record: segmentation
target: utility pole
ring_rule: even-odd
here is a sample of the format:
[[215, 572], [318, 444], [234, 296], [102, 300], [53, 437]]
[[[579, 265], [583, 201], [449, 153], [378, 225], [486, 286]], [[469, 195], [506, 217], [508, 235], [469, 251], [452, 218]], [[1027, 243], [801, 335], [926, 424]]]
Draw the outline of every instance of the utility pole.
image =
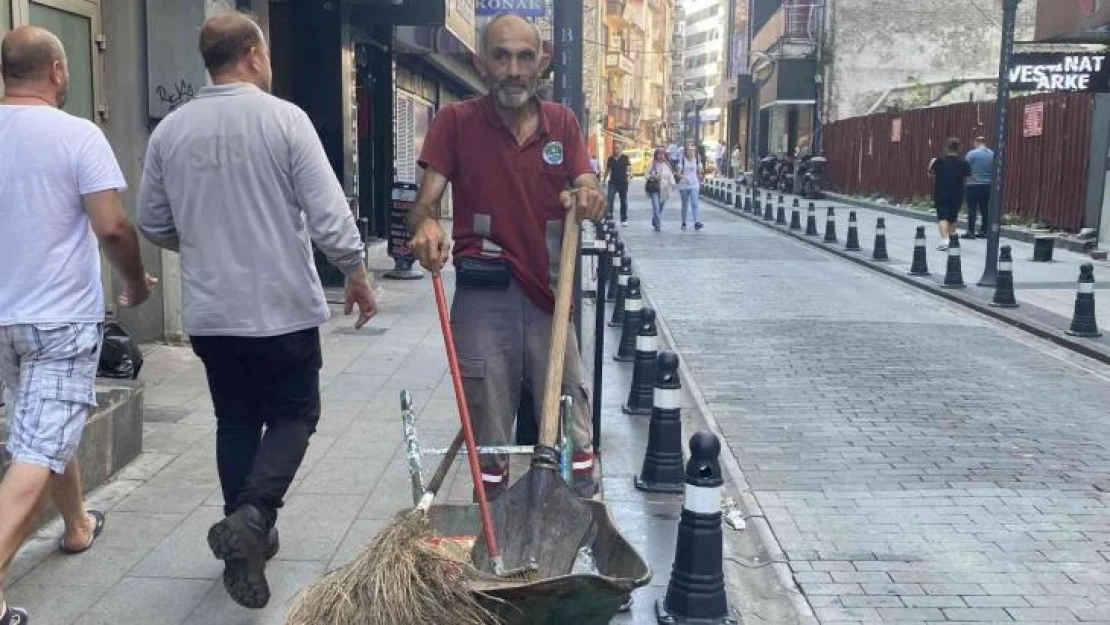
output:
[[[585, 97], [583, 85], [583, 0], [555, 0], [553, 9], [554, 73], [555, 80], [554, 95], [555, 100], [570, 108], [579, 121], [580, 127], [585, 130], [587, 122], [585, 115]], [[582, 321], [581, 317], [582, 303], [581, 247], [579, 243], [575, 266], [574, 309], [573, 319], [576, 336], [580, 345], [582, 338]], [[603, 294], [596, 301], [601, 305]]]
[[1005, 187], [1008, 108], [1010, 97], [1009, 71], [1011, 66], [1015, 36], [1017, 6], [1021, 0], [1003, 0], [1003, 12], [1002, 39], [996, 107], [996, 140], [992, 190], [988, 210], [988, 241], [984, 272], [978, 282], [978, 286], [991, 287], [996, 286], [997, 276], [1001, 214], [1003, 195]]

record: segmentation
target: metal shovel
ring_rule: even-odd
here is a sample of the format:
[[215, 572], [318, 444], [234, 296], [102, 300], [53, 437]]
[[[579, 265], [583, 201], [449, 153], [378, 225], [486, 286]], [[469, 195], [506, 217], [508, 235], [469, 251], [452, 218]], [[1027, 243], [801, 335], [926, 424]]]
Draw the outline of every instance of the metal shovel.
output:
[[[536, 569], [540, 580], [571, 573], [579, 549], [593, 523], [593, 514], [585, 502], [579, 499], [560, 475], [559, 436], [559, 408], [579, 231], [576, 212], [572, 207], [565, 219], [558, 284], [553, 315], [546, 381], [544, 390], [539, 437], [529, 471], [492, 503], [493, 523], [505, 568], [526, 567]], [[478, 568], [490, 570], [484, 538], [479, 536], [471, 554]]]

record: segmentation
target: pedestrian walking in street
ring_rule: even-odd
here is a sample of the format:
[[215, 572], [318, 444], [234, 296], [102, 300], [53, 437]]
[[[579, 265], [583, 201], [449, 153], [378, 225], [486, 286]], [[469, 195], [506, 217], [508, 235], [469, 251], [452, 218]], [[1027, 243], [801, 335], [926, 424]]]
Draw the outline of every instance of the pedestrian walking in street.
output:
[[654, 153], [652, 162], [646, 173], [645, 189], [652, 204], [652, 227], [657, 232], [661, 230], [662, 222], [662, 215], [665, 205], [676, 185], [674, 175], [666, 156], [665, 150], [658, 148]]
[[[566, 212], [576, 206], [579, 218], [598, 220], [606, 210], [596, 177], [590, 172], [586, 148], [575, 115], [561, 104], [540, 101], [534, 96], [539, 79], [550, 62], [535, 25], [517, 16], [501, 15], [489, 22], [482, 32], [476, 62], [489, 87], [488, 95], [442, 108], [429, 131], [418, 163], [426, 169], [410, 218], [413, 253], [428, 271], [440, 271], [448, 260], [447, 238], [434, 215], [447, 186], [451, 183], [455, 212], [453, 223], [454, 258], [457, 280], [451, 315], [465, 393], [479, 446], [508, 445], [523, 388], [536, 400], [534, 414], [541, 415], [559, 263]], [[572, 397], [573, 489], [586, 498], [596, 493], [590, 403], [575, 335], [569, 333], [561, 391]], [[482, 483], [488, 497], [494, 499], [510, 485], [507, 455], [484, 455], [481, 460]], [[608, 168], [609, 178], [625, 176], [612, 164]], [[506, 171], [515, 176], [515, 184], [504, 184]]]
[[210, 528], [207, 541], [215, 556], [225, 561], [224, 584], [232, 598], [245, 607], [262, 608], [270, 595], [264, 564], [277, 550], [276, 518], [320, 417], [319, 370], [322, 364], [319, 328], [330, 314], [313, 260], [311, 240], [346, 277], [346, 312], [360, 308], [356, 328], [361, 328], [377, 311], [364, 266], [364, 248], [343, 192], [308, 116], [294, 105], [270, 95], [272, 73], [268, 46], [257, 23], [243, 13], [225, 12], [208, 19], [200, 31], [199, 48], [213, 83], [159, 124], [150, 138], [138, 203], [140, 230], [154, 244], [180, 253], [183, 279], [183, 317], [193, 348], [205, 367], [217, 421], [216, 445], [217, 465], [223, 493], [225, 518]]
[[[989, 148], [985, 137], [980, 136], [975, 138], [975, 147], [967, 153], [965, 159], [971, 168], [971, 174], [967, 180], [966, 193], [968, 220], [968, 230], [964, 235], [964, 239], [986, 238], [988, 225], [988, 214], [993, 178], [994, 152]], [[982, 217], [982, 225], [976, 235], [976, 227], [977, 215]]]
[[740, 177], [742, 160], [742, 153], [739, 144], [736, 144], [731, 154], [730, 160], [731, 172], [730, 170], [731, 177], [735, 179]]
[[612, 209], [615, 198], [620, 197], [620, 221], [622, 226], [628, 226], [628, 192], [631, 169], [631, 163], [629, 157], [623, 153], [623, 145], [614, 144], [614, 154], [608, 158], [605, 174], [607, 181], [607, 206], [609, 211], [608, 215], [612, 218]]
[[670, 143], [667, 148], [667, 157], [673, 169], [677, 170], [679, 161], [683, 153], [681, 148], [676, 143]]
[[144, 273], [137, 235], [123, 209], [120, 190], [126, 188], [124, 177], [104, 134], [93, 122], [63, 112], [69, 81], [67, 58], [61, 41], [47, 30], [26, 25], [9, 32], [0, 45], [0, 71], [6, 95], [0, 100], [0, 259], [0, 379], [7, 390], [7, 451], [12, 460], [0, 484], [0, 625], [25, 625], [29, 614], [6, 603], [2, 590], [12, 559], [38, 520], [40, 499], [48, 491], [65, 524], [58, 550], [68, 555], [90, 550], [105, 525], [104, 513], [85, 508], [80, 471], [75, 455], [87, 420], [97, 403], [94, 388], [105, 313], [98, 242], [123, 281], [120, 306], [136, 306], [147, 299], [156, 281]]
[[957, 230], [959, 214], [962, 205], [966, 178], [971, 175], [971, 167], [961, 154], [961, 145], [958, 138], [950, 138], [947, 143], [947, 155], [932, 160], [928, 172], [934, 180], [934, 204], [937, 215], [939, 233], [942, 241], [937, 250], [947, 251], [950, 236]]
[[699, 196], [702, 172], [695, 148], [691, 145], [679, 162], [679, 179], [677, 185], [679, 191], [681, 203], [681, 226], [683, 230], [687, 229], [687, 221], [688, 207], [694, 222], [695, 230], [700, 230], [704, 227], [700, 219], [700, 211]]

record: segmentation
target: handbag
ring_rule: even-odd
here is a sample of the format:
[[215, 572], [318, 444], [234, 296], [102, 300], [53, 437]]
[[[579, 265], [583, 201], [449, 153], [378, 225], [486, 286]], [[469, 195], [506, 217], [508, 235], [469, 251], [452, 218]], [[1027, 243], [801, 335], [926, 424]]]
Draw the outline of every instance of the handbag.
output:
[[654, 164], [652, 170], [645, 182], [645, 192], [649, 194], [653, 193], [657, 193], [661, 191], [659, 176], [655, 173]]

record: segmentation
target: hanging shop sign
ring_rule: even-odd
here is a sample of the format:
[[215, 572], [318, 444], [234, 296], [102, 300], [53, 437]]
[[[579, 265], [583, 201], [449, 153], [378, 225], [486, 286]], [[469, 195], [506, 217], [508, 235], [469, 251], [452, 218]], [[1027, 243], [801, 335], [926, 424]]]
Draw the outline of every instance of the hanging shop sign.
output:
[[1046, 92], [1071, 92], [1104, 93], [1110, 92], [1110, 55], [1103, 53], [1021, 53], [1013, 55], [1013, 62], [1009, 71], [1009, 78], [1012, 90], [1019, 91]]
[[476, 11], [477, 16], [493, 16], [501, 14], [511, 14], [523, 17], [536, 18], [545, 17], [547, 0], [477, 0]]

